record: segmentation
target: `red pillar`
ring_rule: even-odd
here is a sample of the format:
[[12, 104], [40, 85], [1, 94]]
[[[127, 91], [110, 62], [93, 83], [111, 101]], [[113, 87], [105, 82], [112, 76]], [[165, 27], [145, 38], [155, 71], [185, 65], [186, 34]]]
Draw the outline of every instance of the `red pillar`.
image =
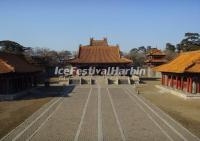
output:
[[162, 75], [162, 85], [165, 85], [165, 75]]
[[172, 80], [170, 75], [169, 77], [169, 84], [170, 88], [172, 83], [171, 82]]
[[178, 89], [178, 76], [176, 76], [176, 89]]
[[170, 76], [166, 75], [167, 76], [166, 80], [167, 78], [166, 83], [167, 81], [166, 86], [168, 86], [169, 78], [168, 77]]
[[174, 85], [173, 79], [173, 76], [171, 76], [171, 85], [172, 89]]
[[198, 90], [197, 88], [198, 92], [196, 93], [200, 93], [200, 82], [198, 82]]
[[179, 77], [177, 83], [178, 83], [177, 86], [178, 84], [178, 89], [180, 89], [180, 77]]
[[200, 81], [198, 81], [198, 93], [200, 93]]
[[165, 75], [163, 75], [163, 85], [165, 85]]
[[189, 92], [189, 89], [190, 81], [189, 77], [187, 77], [187, 92]]
[[172, 87], [171, 86], [171, 76], [169, 74], [168, 79], [168, 86]]
[[192, 78], [190, 76], [189, 81], [189, 93], [192, 93]]
[[181, 78], [180, 82], [181, 80], [180, 85], [180, 89], [183, 90], [183, 83], [184, 85], [183, 77], [181, 77]]
[[173, 87], [173, 79], [172, 78], [174, 77], [170, 76], [170, 87]]
[[181, 90], [183, 90], [183, 88], [184, 84], [183, 77], [181, 77]]

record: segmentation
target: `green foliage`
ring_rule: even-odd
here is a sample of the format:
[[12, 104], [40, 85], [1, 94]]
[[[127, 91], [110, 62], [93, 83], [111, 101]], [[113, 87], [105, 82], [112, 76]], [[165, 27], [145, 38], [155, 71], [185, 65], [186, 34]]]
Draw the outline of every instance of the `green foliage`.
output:
[[0, 50], [3, 52], [11, 53], [16, 54], [20, 54], [20, 55], [24, 54], [25, 50], [29, 49], [30, 48], [25, 48], [25, 47], [13, 41], [5, 40], [4, 41], [0, 41], [0, 45], [1, 49]]
[[166, 43], [166, 49], [165, 50], [169, 52], [175, 52], [176, 48], [174, 44], [173, 46], [171, 43]]
[[128, 56], [129, 56], [130, 59], [133, 60], [133, 64], [137, 66], [143, 66], [144, 64], [145, 59], [146, 57], [146, 53], [149, 52], [147, 51], [151, 49], [151, 46], [149, 46], [146, 48], [143, 46], [140, 47], [131, 49]]
[[177, 43], [177, 48], [178, 52], [182, 52], [180, 51], [184, 52], [191, 51], [200, 50], [200, 37], [199, 33], [193, 33], [187, 32], [189, 33], [185, 33], [185, 37], [178, 45]]

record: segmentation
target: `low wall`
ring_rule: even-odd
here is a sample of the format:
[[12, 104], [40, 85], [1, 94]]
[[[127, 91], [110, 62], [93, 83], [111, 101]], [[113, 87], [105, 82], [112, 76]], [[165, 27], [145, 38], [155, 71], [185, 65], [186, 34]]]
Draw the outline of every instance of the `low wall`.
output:
[[94, 79], [90, 78], [81, 78], [81, 86], [83, 84], [87, 84], [92, 85], [96, 83]]
[[116, 78], [107, 78], [107, 84], [117, 84], [118, 86], [119, 82], [118, 84], [118, 79]]
[[157, 72], [153, 70], [152, 69], [151, 67], [147, 67], [146, 69], [147, 75], [146, 73], [147, 77], [152, 78], [161, 78], [161, 73], [159, 72]]
[[74, 85], [81, 84], [81, 78], [77, 78], [73, 79], [69, 79], [69, 85]]

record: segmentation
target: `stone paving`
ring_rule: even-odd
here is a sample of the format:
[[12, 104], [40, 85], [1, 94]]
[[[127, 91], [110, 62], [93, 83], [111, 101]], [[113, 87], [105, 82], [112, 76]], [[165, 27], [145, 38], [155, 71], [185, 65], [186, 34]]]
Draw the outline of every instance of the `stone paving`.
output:
[[[24, 141], [22, 140], [41, 141], [168, 141], [166, 140], [175, 141], [198, 141], [199, 139], [159, 109], [134, 92], [134, 88], [130, 85], [103, 85], [105, 86], [97, 85], [85, 85], [81, 86], [79, 85], [74, 88], [69, 97], [62, 97], [62, 101], [57, 106], [37, 127], [34, 131], [30, 132], [28, 137], [22, 134], [27, 132], [18, 131], [16, 136], [8, 140], [17, 140]], [[25, 136], [26, 138], [21, 138], [21, 136]], [[2, 139], [6, 141], [6, 138]]]

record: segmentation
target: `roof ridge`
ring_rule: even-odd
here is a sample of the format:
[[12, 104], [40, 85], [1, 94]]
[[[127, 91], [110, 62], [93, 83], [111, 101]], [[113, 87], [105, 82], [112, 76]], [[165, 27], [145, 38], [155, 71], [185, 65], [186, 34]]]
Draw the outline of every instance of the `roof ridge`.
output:
[[196, 50], [194, 51], [190, 51], [178, 53], [181, 54], [185, 54], [196, 53], [200, 53], [200, 50]]
[[199, 57], [196, 59], [192, 60], [191, 65], [190, 63], [187, 67], [186, 65], [185, 71], [186, 70], [196, 64], [197, 62], [200, 63], [200, 57]]

